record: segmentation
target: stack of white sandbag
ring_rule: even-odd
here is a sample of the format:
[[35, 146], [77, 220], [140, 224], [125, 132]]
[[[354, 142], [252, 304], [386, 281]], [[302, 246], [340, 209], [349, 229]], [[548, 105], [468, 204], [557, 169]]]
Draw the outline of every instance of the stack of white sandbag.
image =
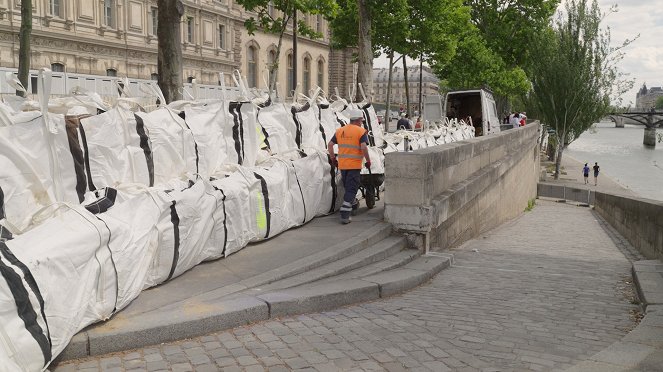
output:
[[[472, 125], [462, 120], [444, 118], [444, 122], [427, 125], [422, 131], [404, 130], [384, 134], [384, 140], [386, 144], [384, 149], [384, 153], [400, 151], [412, 151], [433, 146], [460, 141], [475, 137], [475, 130]], [[405, 138], [407, 138], [407, 149], [405, 148], [406, 144]]]
[[249, 98], [250, 92], [236, 100], [178, 102], [146, 113], [128, 97], [110, 108], [93, 98], [59, 99], [58, 110], [48, 110], [48, 73], [39, 78], [41, 98], [36, 111], [22, 112], [0, 103], [0, 371], [44, 370], [75, 334], [88, 325], [107, 319], [130, 303], [143, 290], [176, 277], [203, 261], [225, 257], [245, 247], [248, 243], [263, 240], [338, 209], [341, 193], [337, 188], [340, 179], [327, 154], [326, 144], [337, 128], [348, 123], [342, 112], [348, 107], [359, 107], [366, 115], [375, 172], [385, 169], [382, 162], [383, 131], [370, 104], [331, 103], [316, 95], [300, 104], [287, 104]]

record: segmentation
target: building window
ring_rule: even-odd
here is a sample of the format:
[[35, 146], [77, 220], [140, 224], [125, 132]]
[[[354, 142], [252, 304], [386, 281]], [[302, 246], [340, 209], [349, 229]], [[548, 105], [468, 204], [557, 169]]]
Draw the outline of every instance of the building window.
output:
[[274, 16], [274, 5], [272, 1], [271, 0], [268, 4], [267, 8], [267, 12], [269, 16], [273, 18]]
[[104, 0], [104, 21], [106, 26], [110, 28], [115, 28], [115, 0]]
[[287, 96], [291, 96], [295, 89], [294, 84], [293, 60], [293, 56], [290, 52], [287, 56], [287, 65], [286, 63], [287, 69]]
[[324, 89], [324, 61], [320, 60], [319, 60], [317, 64], [318, 65], [317, 78], [317, 84], [320, 88]]
[[248, 83], [250, 88], [257, 87], [257, 49], [253, 46], [249, 46], [247, 53], [247, 61], [248, 65], [247, 72], [247, 77]]
[[303, 87], [305, 94], [309, 94], [311, 87], [311, 60], [309, 57], [305, 57], [303, 63]]
[[219, 48], [224, 50], [226, 49], [225, 36], [225, 25], [219, 25]]
[[192, 17], [187, 17], [187, 40], [189, 43], [193, 43], [194, 35], [193, 36], [194, 30], [194, 18]]
[[151, 10], [152, 31], [153, 36], [154, 35], [157, 35], [158, 31], [158, 10], [156, 7], [152, 7]]
[[317, 16], [316, 14], [316, 32], [321, 33], [322, 31], [322, 15], [318, 14]]
[[51, 70], [54, 72], [63, 72], [65, 71], [65, 67], [64, 64], [58, 63], [52, 63], [51, 66]]
[[156, 73], [151, 73], [150, 78], [150, 79], [154, 81], [158, 81], [159, 75]]
[[49, 0], [49, 5], [50, 15], [58, 17], [62, 17], [61, 10], [61, 1], [63, 0]]
[[111, 68], [106, 70], [106, 76], [115, 77], [117, 76], [117, 70]]

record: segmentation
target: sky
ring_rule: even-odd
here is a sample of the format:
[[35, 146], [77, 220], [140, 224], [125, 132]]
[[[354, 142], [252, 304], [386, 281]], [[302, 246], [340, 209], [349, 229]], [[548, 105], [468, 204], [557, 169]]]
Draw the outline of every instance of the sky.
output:
[[[609, 26], [611, 33], [611, 46], [619, 46], [627, 39], [634, 39], [639, 33], [640, 36], [623, 50], [626, 54], [618, 66], [622, 72], [628, 74], [628, 78], [635, 80], [633, 88], [622, 96], [622, 106], [635, 106], [636, 93], [645, 82], [648, 88], [654, 86], [663, 86], [663, 9], [661, 0], [599, 0], [599, 5], [604, 12], [608, 11], [612, 5], [617, 5], [618, 12], [609, 14], [604, 20], [602, 26], [605, 30]], [[381, 56], [374, 61], [374, 67], [381, 68], [389, 66], [386, 56]], [[408, 65], [413, 65], [419, 63], [408, 58]], [[402, 68], [402, 63], [398, 62], [397, 66]]]

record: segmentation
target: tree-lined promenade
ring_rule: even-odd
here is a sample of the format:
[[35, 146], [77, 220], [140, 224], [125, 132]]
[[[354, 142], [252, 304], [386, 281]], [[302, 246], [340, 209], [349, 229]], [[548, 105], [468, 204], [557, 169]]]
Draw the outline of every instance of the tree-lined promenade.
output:
[[[496, 2], [484, 0], [323, 0], [238, 0], [237, 4], [254, 14], [244, 21], [248, 33], [262, 32], [278, 35], [276, 57], [269, 65], [269, 95], [274, 94], [279, 56], [285, 43], [292, 42], [292, 48], [296, 51], [298, 34], [313, 38], [323, 36], [298, 16], [307, 14], [327, 19], [330, 23], [332, 48], [356, 48], [357, 75], [355, 83], [371, 96], [373, 91], [372, 70], [374, 56], [385, 54], [389, 59], [389, 79], [386, 102], [390, 102], [392, 68], [401, 62], [406, 72], [407, 56], [429, 65], [441, 80], [442, 91], [487, 87], [495, 94], [499, 114], [506, 115], [513, 111], [527, 111], [529, 117], [537, 117], [552, 130], [558, 169], [565, 148], [586, 129], [616, 108], [610, 105], [632, 86], [633, 82], [626, 79], [619, 69], [622, 51], [632, 40], [626, 40], [615, 45], [601, 22], [617, 8], [600, 9], [596, 0], [570, 0], [561, 6], [558, 0]], [[184, 14], [184, 6], [182, 0], [158, 0], [158, 82], [167, 102], [182, 99], [182, 66], [181, 21]], [[27, 87], [29, 78], [32, 0], [21, 1], [22, 17], [20, 35], [19, 80]], [[293, 59], [292, 86], [287, 88], [289, 96], [297, 87], [297, 61]], [[405, 95], [409, 101], [410, 93], [406, 73]], [[292, 40], [284, 35], [291, 29]], [[406, 101], [407, 111], [412, 106]]]

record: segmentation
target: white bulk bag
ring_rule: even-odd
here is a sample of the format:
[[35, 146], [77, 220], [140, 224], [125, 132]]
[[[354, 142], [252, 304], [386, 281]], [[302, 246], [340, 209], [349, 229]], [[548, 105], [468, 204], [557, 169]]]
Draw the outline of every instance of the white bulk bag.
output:
[[303, 197], [306, 211], [305, 221], [308, 222], [314, 217], [328, 214], [336, 210], [336, 206], [343, 197], [338, 190], [336, 176], [334, 171], [330, 165], [327, 154], [322, 152], [318, 152], [292, 162]]
[[384, 130], [383, 126], [379, 122], [374, 108], [371, 103], [362, 104], [362, 103], [355, 104], [358, 109], [362, 110], [364, 114], [364, 118], [363, 127], [368, 131], [369, 143], [371, 146], [375, 146], [382, 147], [384, 142]]
[[259, 109], [257, 119], [259, 124], [266, 134], [266, 140], [271, 153], [278, 156], [283, 157], [287, 154], [292, 154], [296, 155], [296, 150], [299, 148], [297, 142], [295, 141], [297, 130], [292, 118], [292, 114], [283, 103], [272, 103]]
[[258, 235], [256, 217], [254, 209], [251, 205], [251, 201], [250, 192], [257, 192], [258, 180], [254, 177], [245, 177], [241, 172], [235, 172], [227, 177], [215, 180], [211, 182], [214, 187], [222, 191], [225, 196], [224, 204], [225, 208], [226, 220], [225, 229], [227, 233], [225, 240], [225, 250], [224, 255], [227, 256], [242, 249], [247, 245], [249, 241], [254, 240]]
[[317, 151], [324, 151], [326, 148], [326, 144], [323, 138], [324, 134], [324, 130], [322, 130], [316, 113], [310, 102], [307, 102], [303, 105], [298, 105], [296, 104], [292, 106], [293, 119], [298, 130], [296, 139], [300, 148], [307, 154], [311, 154]]
[[199, 160], [199, 173], [204, 177], [209, 177], [221, 172], [225, 164], [236, 164], [236, 155], [232, 133], [233, 123], [228, 110], [228, 104], [222, 101], [218, 101], [208, 105], [189, 105], [184, 109], [186, 122], [193, 132], [194, 138], [198, 148]]
[[150, 282], [150, 268], [159, 250], [158, 231], [155, 226], [164, 215], [169, 215], [172, 201], [164, 197], [164, 193], [159, 193], [152, 189], [137, 194], [130, 200], [118, 203], [106, 212], [98, 214], [97, 217], [106, 224], [111, 233], [111, 240], [109, 245], [113, 252], [113, 256], [118, 279], [118, 297], [115, 309], [119, 310], [129, 305]]
[[[269, 213], [265, 215], [265, 222], [269, 228], [269, 234], [257, 236], [254, 240], [260, 240], [275, 236], [286, 230], [304, 223], [304, 219], [299, 217], [304, 211], [300, 188], [300, 184], [293, 168], [288, 162], [282, 161], [276, 161], [273, 165], [268, 168], [258, 167], [253, 169], [254, 175], [260, 182], [260, 194], [254, 193], [258, 203], [263, 202], [266, 209]], [[261, 213], [260, 205], [258, 204], [257, 212]]]
[[[66, 346], [74, 334], [88, 325], [107, 318], [111, 315], [116, 307], [118, 290], [114, 258], [110, 247], [111, 235], [105, 224], [82, 207], [60, 206], [67, 211], [55, 215], [30, 231], [4, 243], [32, 275], [42, 297], [52, 345], [52, 357], [57, 356]], [[31, 342], [23, 338], [11, 338], [12, 348], [16, 350], [29, 350]], [[30, 360], [41, 360], [34, 354]], [[2, 319], [3, 326], [11, 320]], [[34, 368], [25, 368], [29, 370], [38, 370]], [[115, 231], [117, 235], [122, 231]]]
[[[318, 118], [324, 132], [324, 137], [325, 143], [328, 143], [334, 135], [337, 129], [341, 127], [341, 123], [338, 121], [338, 117], [332, 109], [330, 104], [326, 100], [318, 104]], [[346, 123], [341, 120], [344, 126]]]
[[154, 160], [146, 127], [142, 121], [137, 121], [133, 113], [124, 105], [118, 105], [107, 112], [81, 120], [79, 128], [80, 143], [83, 147], [88, 175], [88, 189], [92, 191], [105, 187], [116, 187], [122, 183], [137, 183], [149, 186], [154, 186]]
[[135, 114], [136, 126], [144, 125], [147, 131], [153, 156], [154, 172], [154, 185], [159, 185], [175, 178], [185, 178], [187, 174], [193, 174], [198, 173], [198, 154], [194, 135], [185, 122], [178, 114], [168, 107], [161, 107], [149, 113], [139, 112]]
[[0, 115], [0, 121], [5, 122], [0, 127], [0, 187], [4, 196], [4, 208], [5, 226], [15, 233], [19, 233], [29, 228], [33, 223], [32, 217], [37, 211], [58, 201], [76, 203], [81, 201], [77, 192], [77, 180], [73, 158], [70, 148], [64, 117], [56, 114], [41, 115], [38, 113], [26, 114], [12, 116]]
[[257, 114], [255, 106], [250, 102], [239, 102], [231, 101], [228, 106], [228, 110], [231, 120], [232, 139], [234, 144], [234, 153], [229, 156], [233, 163], [249, 167], [255, 166], [257, 154], [259, 149], [258, 136], [257, 134], [260, 129], [256, 121]]

